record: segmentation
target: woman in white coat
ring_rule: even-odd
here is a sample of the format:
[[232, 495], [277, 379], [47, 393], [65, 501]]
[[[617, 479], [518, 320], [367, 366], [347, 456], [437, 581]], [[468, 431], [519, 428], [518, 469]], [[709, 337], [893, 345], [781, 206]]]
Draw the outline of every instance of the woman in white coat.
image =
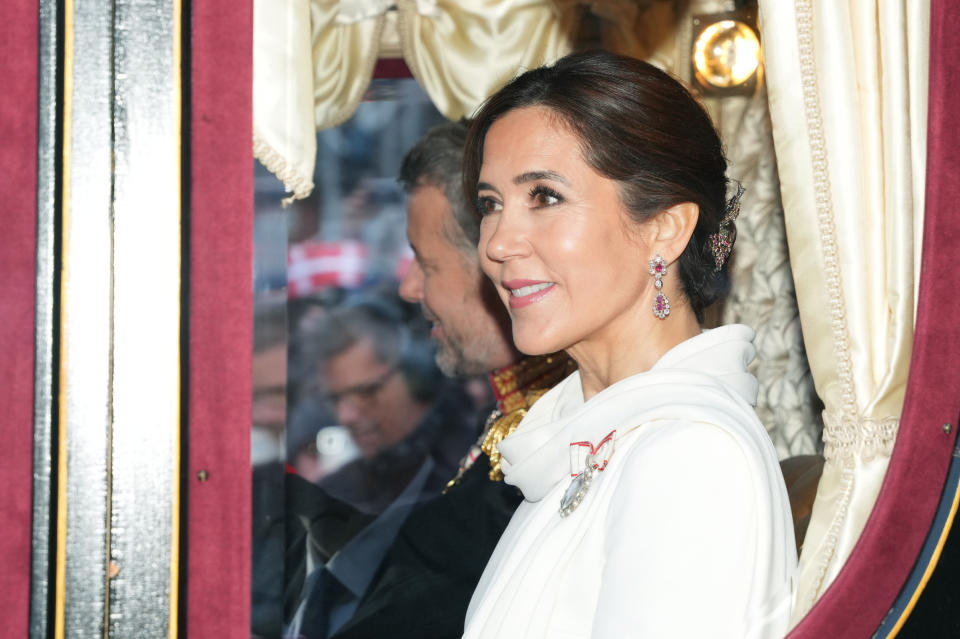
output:
[[491, 557], [468, 609], [465, 638], [775, 637], [785, 635], [792, 599], [796, 557], [789, 503], [774, 449], [754, 411], [758, 383], [745, 367], [754, 357], [753, 330], [740, 324], [702, 331], [703, 309], [726, 293], [726, 262], [733, 243], [741, 188], [727, 200], [728, 181], [721, 143], [705, 112], [679, 83], [647, 63], [602, 52], [574, 55], [517, 77], [485, 103], [472, 124], [465, 151], [464, 184], [482, 216], [479, 251], [482, 264], [510, 312], [516, 346], [529, 355], [566, 350], [580, 369], [544, 396], [500, 446], [505, 481], [518, 487], [525, 497]]

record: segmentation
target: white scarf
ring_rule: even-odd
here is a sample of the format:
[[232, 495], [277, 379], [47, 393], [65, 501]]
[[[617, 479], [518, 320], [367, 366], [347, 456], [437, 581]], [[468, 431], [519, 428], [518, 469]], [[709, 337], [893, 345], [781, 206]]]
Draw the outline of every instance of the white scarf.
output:
[[519, 487], [528, 501], [537, 502], [559, 482], [569, 478], [569, 447], [572, 442], [587, 441], [597, 444], [615, 428], [617, 440], [634, 428], [660, 419], [702, 421], [733, 428], [747, 421], [757, 428], [742, 429], [758, 446], [769, 447], [765, 431], [750, 406], [755, 405], [758, 388], [757, 380], [745, 368], [755, 356], [752, 329], [744, 325], [729, 325], [701, 333], [668, 351], [649, 371], [621, 380], [584, 402], [579, 371], [572, 374], [546, 394], [532, 407], [515, 432], [499, 444], [506, 483]]
[[[525, 498], [523, 523], [510, 522], [478, 585], [468, 611], [466, 637], [500, 636], [490, 627], [534, 628], [551, 622], [539, 618], [539, 592], [521, 584], [523, 574], [556, 574], [558, 558], [568, 555], [587, 531], [605, 520], [600, 513], [601, 494], [610, 491], [619, 477], [617, 443], [632, 431], [661, 420], [711, 423], [733, 435], [743, 448], [754, 477], [758, 477], [757, 494], [773, 490], [782, 493], [775, 500], [786, 513], [775, 511], [758, 513], [759, 517], [770, 522], [771, 555], [784, 557], [784, 565], [773, 570], [773, 575], [756, 574], [753, 582], [759, 586], [756, 597], [772, 596], [789, 606], [789, 593], [784, 593], [783, 576], [794, 574], [796, 560], [787, 498], [774, 448], [752, 408], [757, 394], [757, 381], [745, 368], [754, 357], [753, 330], [742, 325], [730, 325], [701, 333], [670, 350], [648, 371], [617, 382], [584, 403], [579, 373], [572, 374], [536, 402], [514, 433], [500, 443], [505, 481], [520, 488]], [[611, 431], [616, 431], [608, 468], [599, 474], [578, 509], [586, 511], [560, 524], [558, 483], [568, 487], [572, 475], [583, 469], [572, 465], [571, 444], [585, 441], [596, 447]], [[558, 536], [538, 533], [560, 525], [570, 534]], [[755, 610], [770, 610], [768, 603], [754, 600]], [[619, 445], [629, 447], [637, 439], [633, 437]], [[766, 622], [757, 618], [761, 635]], [[551, 503], [538, 503], [551, 493]], [[771, 503], [768, 497], [758, 499], [758, 503]]]

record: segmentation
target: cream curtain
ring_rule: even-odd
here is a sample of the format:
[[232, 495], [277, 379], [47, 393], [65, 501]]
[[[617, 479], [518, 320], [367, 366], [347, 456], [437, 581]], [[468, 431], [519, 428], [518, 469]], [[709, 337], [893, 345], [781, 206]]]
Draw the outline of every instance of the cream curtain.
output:
[[472, 113], [482, 101], [522, 70], [538, 67], [571, 51], [571, 32], [575, 28], [574, 11], [562, 11], [550, 0], [433, 0], [427, 8], [423, 0], [398, 0], [400, 36], [403, 56], [411, 71], [441, 113], [449, 119], [456, 119]]
[[312, 119], [313, 101], [311, 59], [310, 9], [308, 0], [254, 0], [253, 137], [254, 155], [263, 165], [280, 179], [287, 191], [295, 198], [307, 197], [313, 188], [313, 172], [316, 153], [316, 138]]
[[254, 155], [283, 182], [292, 199], [310, 194], [316, 153], [315, 131], [338, 125], [352, 115], [368, 87], [386, 30], [396, 29], [402, 57], [443, 116], [453, 120], [471, 114], [485, 98], [520, 71], [548, 63], [571, 51], [582, 14], [590, 12], [601, 20], [604, 44], [612, 50], [655, 61], [661, 51], [671, 48], [674, 29], [672, 3], [629, 0], [324, 0], [254, 0]]
[[838, 573], [857, 540], [878, 493], [897, 431], [911, 353], [923, 208], [929, 7], [925, 0], [865, 2], [858, 0], [760, 0], [760, 16], [766, 63], [770, 107], [792, 265], [806, 346], [816, 387], [825, 405], [823, 414], [826, 463], [800, 561], [800, 574], [794, 622], [806, 613]]
[[280, 179], [293, 200], [305, 197], [312, 191], [316, 154], [316, 130], [338, 125], [351, 116], [368, 87], [377, 58], [381, 33], [385, 23], [384, 14], [390, 5], [379, 0], [254, 0], [254, 156]]
[[281, 180], [293, 199], [310, 194], [316, 153], [315, 130], [336, 126], [352, 115], [370, 84], [389, 10], [396, 6], [396, 25], [405, 62], [442, 114], [451, 120], [470, 114], [491, 93], [522, 69], [539, 66], [571, 51], [571, 32], [576, 26], [576, 2], [555, 3], [550, 0], [378, 0], [254, 0], [254, 155]]

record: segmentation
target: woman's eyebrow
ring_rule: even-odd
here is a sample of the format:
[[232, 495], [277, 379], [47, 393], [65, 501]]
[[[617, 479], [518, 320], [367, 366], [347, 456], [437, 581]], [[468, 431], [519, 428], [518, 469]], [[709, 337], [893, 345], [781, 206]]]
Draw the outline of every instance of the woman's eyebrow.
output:
[[485, 182], [478, 182], [476, 187], [478, 192], [483, 190], [492, 191], [499, 194], [499, 191], [490, 184]]
[[565, 178], [558, 173], [548, 170], [539, 170], [537, 171], [531, 171], [520, 174], [513, 179], [514, 184], [519, 185], [533, 181], [544, 180], [549, 180], [558, 182], [569, 187], [569, 184]]

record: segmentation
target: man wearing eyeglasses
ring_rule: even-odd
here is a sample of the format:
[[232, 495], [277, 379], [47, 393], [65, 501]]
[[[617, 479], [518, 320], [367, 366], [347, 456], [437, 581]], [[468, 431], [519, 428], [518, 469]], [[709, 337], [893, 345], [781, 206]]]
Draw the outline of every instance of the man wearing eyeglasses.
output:
[[365, 458], [370, 459], [383, 449], [400, 442], [413, 431], [428, 409], [430, 404], [411, 395], [395, 363], [383, 362], [377, 358], [372, 338], [364, 338], [348, 349], [325, 362], [323, 375], [330, 388], [326, 395], [329, 405], [335, 407], [338, 423], [348, 428], [353, 440]]
[[424, 340], [413, 339], [400, 307], [383, 298], [373, 298], [331, 311], [311, 327], [322, 374], [327, 402], [340, 424], [348, 429], [361, 457], [319, 480], [319, 506], [309, 505], [301, 511], [309, 514], [302, 567], [306, 578], [299, 592], [285, 636], [324, 639], [350, 619], [404, 521], [418, 504], [438, 495], [457, 470], [461, 455], [477, 435], [469, 398], [461, 388], [442, 377], [433, 360], [434, 349]]
[[319, 482], [328, 494], [349, 504], [365, 513], [380, 514], [403, 493], [415, 501], [438, 494], [457, 468], [462, 452], [469, 445], [474, 432], [470, 419], [469, 402], [461, 389], [443, 379], [432, 360], [433, 348], [423, 340], [413, 339], [398, 308], [384, 300], [370, 301], [334, 310], [317, 327], [320, 363], [328, 404], [334, 410], [338, 423], [347, 428], [362, 457]]

